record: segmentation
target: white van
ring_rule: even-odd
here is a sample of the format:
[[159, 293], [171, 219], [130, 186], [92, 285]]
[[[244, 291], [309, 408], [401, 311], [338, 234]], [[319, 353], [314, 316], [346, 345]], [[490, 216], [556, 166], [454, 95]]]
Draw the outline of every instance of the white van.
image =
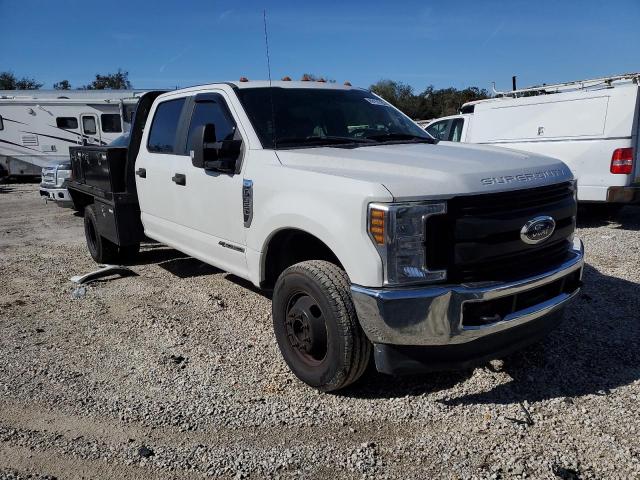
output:
[[620, 204], [640, 201], [640, 171], [638, 156], [639, 147], [640, 73], [612, 77], [534, 87], [506, 92], [496, 92], [496, 98], [466, 103], [461, 107], [461, 114], [432, 120], [425, 128], [428, 133], [439, 140], [495, 145], [552, 156], [564, 161], [578, 179], [578, 199], [583, 202], [605, 202]]

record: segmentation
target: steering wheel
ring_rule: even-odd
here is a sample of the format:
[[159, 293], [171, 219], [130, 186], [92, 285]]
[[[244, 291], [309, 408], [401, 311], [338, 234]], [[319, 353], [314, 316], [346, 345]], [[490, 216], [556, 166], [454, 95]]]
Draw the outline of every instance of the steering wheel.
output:
[[355, 137], [360, 138], [366, 137], [369, 134], [377, 134], [381, 133], [381, 131], [377, 129], [369, 128], [359, 128], [350, 131], [350, 134]]

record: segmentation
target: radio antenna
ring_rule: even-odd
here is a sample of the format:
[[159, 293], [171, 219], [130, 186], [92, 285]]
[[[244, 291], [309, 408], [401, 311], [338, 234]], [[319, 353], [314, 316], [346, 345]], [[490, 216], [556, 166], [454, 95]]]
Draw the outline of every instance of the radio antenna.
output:
[[273, 99], [273, 94], [271, 74], [270, 63], [269, 47], [268, 38], [267, 23], [266, 14], [266, 8], [263, 11], [263, 18], [264, 30], [266, 53], [268, 72], [269, 87], [270, 95], [271, 111], [272, 121], [272, 139], [274, 150], [277, 150], [275, 111]]

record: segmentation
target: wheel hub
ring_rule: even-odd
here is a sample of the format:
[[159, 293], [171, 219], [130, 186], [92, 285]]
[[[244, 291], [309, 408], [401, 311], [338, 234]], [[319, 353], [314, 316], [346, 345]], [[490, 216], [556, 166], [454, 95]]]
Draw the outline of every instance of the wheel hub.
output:
[[316, 364], [325, 358], [327, 350], [327, 337], [325, 321], [321, 311], [315, 300], [306, 294], [302, 294], [295, 297], [290, 301], [286, 316], [286, 329], [289, 342], [294, 351], [308, 364]]

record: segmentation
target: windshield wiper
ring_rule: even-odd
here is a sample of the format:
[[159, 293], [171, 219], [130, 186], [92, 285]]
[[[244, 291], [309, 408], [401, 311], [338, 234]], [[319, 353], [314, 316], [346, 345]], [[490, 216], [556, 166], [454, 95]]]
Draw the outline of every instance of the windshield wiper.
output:
[[290, 145], [293, 144], [299, 144], [303, 145], [307, 144], [320, 145], [327, 144], [334, 145], [360, 143], [376, 143], [374, 139], [350, 137], [332, 136], [310, 136], [308, 137], [286, 137], [277, 139], [277, 144], [281, 145], [286, 144]]
[[409, 141], [417, 143], [428, 143], [432, 144], [437, 142], [435, 140], [429, 137], [425, 137], [411, 134], [399, 133], [386, 133], [382, 134], [378, 134], [370, 135], [364, 138], [380, 142], [397, 141]]

